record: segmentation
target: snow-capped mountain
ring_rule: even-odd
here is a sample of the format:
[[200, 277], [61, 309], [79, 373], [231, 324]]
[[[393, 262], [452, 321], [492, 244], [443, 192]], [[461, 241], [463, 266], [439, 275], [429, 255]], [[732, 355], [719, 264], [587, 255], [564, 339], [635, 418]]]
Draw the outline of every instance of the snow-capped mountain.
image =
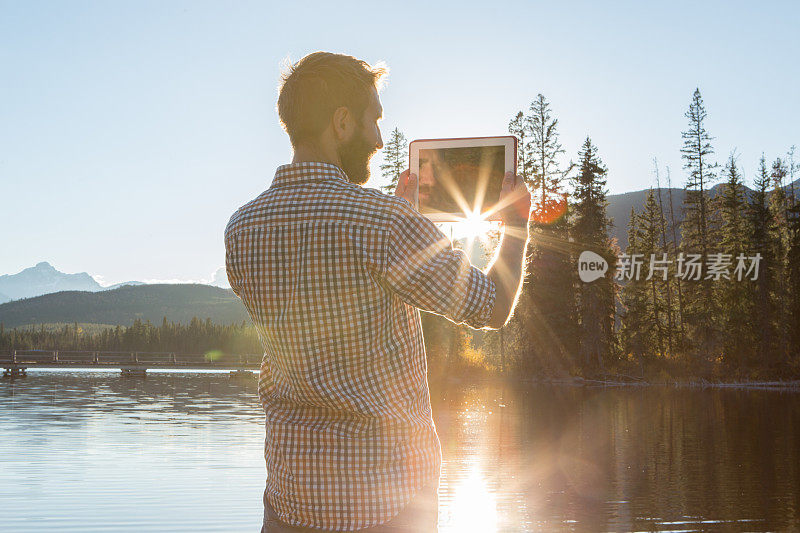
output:
[[27, 298], [60, 291], [70, 290], [89, 291], [93, 292], [105, 289], [87, 273], [66, 274], [57, 270], [47, 262], [41, 262], [33, 267], [27, 268], [18, 273], [0, 276], [0, 295], [4, 295], [6, 300], [0, 296], [0, 301], [16, 300], [23, 298]]
[[125, 286], [138, 286], [151, 284], [176, 283], [188, 283], [214, 286], [226, 289], [230, 288], [224, 266], [211, 275], [211, 280], [197, 280], [187, 281], [175, 280], [165, 281], [161, 280], [135, 281], [128, 281], [107, 286], [102, 285], [86, 272], [71, 274], [61, 272], [47, 262], [41, 262], [33, 267], [27, 268], [16, 274], [9, 274], [0, 276], [0, 304], [10, 301], [64, 291], [80, 291], [95, 292], [112, 290]]

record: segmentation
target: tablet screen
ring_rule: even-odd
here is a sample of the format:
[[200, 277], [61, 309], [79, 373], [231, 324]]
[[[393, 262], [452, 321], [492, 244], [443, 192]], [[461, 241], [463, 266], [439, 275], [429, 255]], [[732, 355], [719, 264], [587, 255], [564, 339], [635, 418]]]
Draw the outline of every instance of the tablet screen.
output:
[[419, 209], [422, 214], [456, 214], [463, 217], [470, 213], [485, 214], [498, 202], [506, 165], [506, 149], [503, 145], [484, 146], [419, 149], [419, 189], [418, 193]]

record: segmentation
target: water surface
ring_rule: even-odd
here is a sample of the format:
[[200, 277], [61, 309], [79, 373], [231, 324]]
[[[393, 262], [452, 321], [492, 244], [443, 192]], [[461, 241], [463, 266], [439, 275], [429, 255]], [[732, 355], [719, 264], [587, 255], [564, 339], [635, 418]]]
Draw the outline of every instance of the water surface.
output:
[[[700, 390], [659, 387], [627, 388], [504, 385], [495, 383], [431, 383], [434, 414], [444, 453], [440, 493], [440, 532], [607, 531], [800, 531], [800, 394], [769, 391]], [[0, 531], [124, 532], [259, 531], [263, 511], [261, 501], [266, 473], [263, 458], [264, 419], [256, 395], [256, 379], [230, 378], [227, 373], [149, 372], [146, 378], [123, 378], [116, 372], [60, 371], [30, 371], [27, 378], [0, 381]]]

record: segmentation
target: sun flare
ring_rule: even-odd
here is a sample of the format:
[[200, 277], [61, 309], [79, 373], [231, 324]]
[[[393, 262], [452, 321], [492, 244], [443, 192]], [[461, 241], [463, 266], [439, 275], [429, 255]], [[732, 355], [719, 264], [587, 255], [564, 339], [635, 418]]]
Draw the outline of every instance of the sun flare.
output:
[[476, 212], [466, 214], [459, 220], [451, 224], [453, 239], [465, 239], [470, 242], [477, 240], [482, 242], [486, 242], [488, 236], [495, 228], [495, 223], [491, 221], [485, 220], [485, 217]]
[[456, 486], [452, 500], [449, 504], [448, 514], [450, 519], [448, 525], [453, 525], [451, 530], [461, 533], [491, 533], [498, 530], [498, 518], [496, 496], [488, 489], [486, 481], [482, 475], [477, 464], [473, 464], [467, 476]]

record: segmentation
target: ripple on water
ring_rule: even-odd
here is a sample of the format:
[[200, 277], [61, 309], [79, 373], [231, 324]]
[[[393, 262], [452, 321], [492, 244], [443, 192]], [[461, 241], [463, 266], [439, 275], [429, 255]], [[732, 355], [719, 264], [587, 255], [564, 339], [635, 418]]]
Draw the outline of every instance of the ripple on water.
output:
[[[800, 406], [797, 395], [642, 388], [636, 390], [478, 384], [466, 385], [432, 383], [431, 397], [443, 454], [440, 500], [440, 532], [631, 530], [659, 531], [800, 530], [795, 504], [800, 498], [800, 469], [798, 465]], [[0, 383], [0, 506], [3, 510], [2, 528], [12, 531], [253, 531], [260, 527], [265, 471], [263, 459], [264, 422], [254, 380], [231, 380], [227, 374], [152, 373], [143, 379], [123, 379], [115, 372], [31, 372], [27, 378]]]

